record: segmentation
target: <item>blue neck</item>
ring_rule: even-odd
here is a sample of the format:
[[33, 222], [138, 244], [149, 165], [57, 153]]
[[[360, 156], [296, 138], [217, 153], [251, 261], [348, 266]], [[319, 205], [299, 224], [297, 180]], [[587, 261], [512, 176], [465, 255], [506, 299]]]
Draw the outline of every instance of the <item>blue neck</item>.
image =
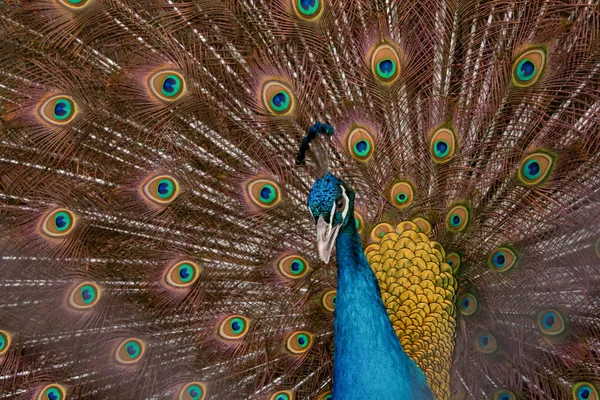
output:
[[405, 353], [402, 348], [383, 305], [377, 280], [364, 254], [358, 233], [353, 221], [344, 226], [336, 241], [338, 280], [334, 319], [334, 363], [333, 392], [335, 400], [391, 400], [400, 399], [423, 400], [433, 400], [433, 396], [423, 373]]

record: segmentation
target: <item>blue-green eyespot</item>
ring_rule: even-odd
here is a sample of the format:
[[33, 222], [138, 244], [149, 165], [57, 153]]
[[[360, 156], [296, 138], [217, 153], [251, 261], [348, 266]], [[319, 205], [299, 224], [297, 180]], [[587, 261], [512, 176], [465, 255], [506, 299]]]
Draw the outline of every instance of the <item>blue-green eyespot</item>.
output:
[[264, 178], [256, 178], [246, 183], [246, 192], [251, 202], [260, 208], [265, 209], [271, 208], [277, 205], [281, 200], [281, 192], [278, 184], [273, 180]]
[[207, 392], [205, 383], [200, 382], [190, 382], [183, 387], [179, 392], [178, 400], [205, 400]]
[[219, 325], [218, 329], [218, 333], [223, 339], [232, 340], [238, 340], [244, 337], [247, 333], [249, 329], [250, 325], [250, 320], [244, 316], [238, 315], [232, 315], [223, 320]]
[[142, 187], [142, 191], [147, 199], [155, 203], [162, 205], [166, 205], [170, 203], [178, 196], [180, 191], [178, 182], [175, 178], [169, 175], [159, 175], [157, 176], [153, 176], [144, 183]]
[[524, 184], [528, 186], [537, 186], [544, 182], [548, 178], [550, 173], [552, 170], [554, 162], [554, 158], [551, 154], [543, 152], [536, 152], [525, 157], [520, 164], [518, 175], [518, 179]]
[[573, 400], [599, 400], [598, 392], [595, 386], [588, 382], [579, 382], [575, 384], [574, 383], [572, 391], [573, 395]]
[[277, 80], [269, 80], [263, 84], [261, 91], [262, 95], [262, 102], [267, 111], [276, 116], [284, 116], [290, 114], [293, 110], [295, 106], [295, 98], [289, 86], [281, 81]]
[[71, 307], [75, 309], [81, 310], [85, 310], [90, 308], [97, 304], [100, 298], [101, 292], [99, 286], [92, 282], [83, 282], [78, 285], [71, 291], [68, 302]]
[[401, 69], [400, 62], [400, 58], [396, 49], [392, 45], [383, 43], [372, 50], [371, 61], [371, 68], [374, 75], [379, 82], [386, 84], [391, 84], [399, 77]]
[[38, 113], [44, 121], [52, 125], [62, 126], [70, 123], [78, 113], [78, 108], [74, 100], [70, 96], [64, 95], [55, 95], [45, 100], [38, 109]]
[[151, 92], [158, 98], [164, 101], [171, 102], [180, 99], [187, 91], [185, 80], [181, 74], [172, 70], [163, 70], [151, 75], [148, 82]]
[[280, 259], [277, 264], [277, 269], [280, 274], [285, 278], [290, 279], [298, 279], [304, 277], [309, 271], [309, 265], [307, 261], [303, 258], [299, 256], [295, 255], [289, 255], [291, 256], [286, 256]]
[[311, 347], [313, 343], [313, 335], [306, 331], [296, 331], [289, 335], [286, 343], [286, 347], [289, 352], [297, 355], [302, 354], [308, 351]]
[[512, 78], [513, 84], [518, 87], [528, 87], [537, 82], [545, 69], [547, 56], [545, 48], [536, 48], [527, 51], [520, 55], [513, 63]]
[[115, 359], [119, 364], [126, 365], [133, 364], [137, 362], [141, 359], [145, 352], [146, 347], [144, 342], [142, 340], [134, 338], [130, 338], [121, 342], [118, 346], [115, 352]]
[[41, 224], [41, 229], [42, 233], [50, 237], [57, 238], [66, 236], [72, 231], [76, 223], [76, 217], [74, 213], [67, 209], [63, 208], [60, 208], [49, 211], [43, 218]]

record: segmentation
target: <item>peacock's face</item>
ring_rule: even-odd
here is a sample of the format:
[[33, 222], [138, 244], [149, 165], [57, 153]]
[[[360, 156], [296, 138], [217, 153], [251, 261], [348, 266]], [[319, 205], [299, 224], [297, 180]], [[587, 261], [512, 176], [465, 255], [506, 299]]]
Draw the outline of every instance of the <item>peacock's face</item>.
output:
[[332, 249], [340, 229], [342, 227], [349, 223], [353, 214], [353, 206], [354, 194], [343, 182], [332, 175], [328, 172], [325, 176], [316, 180], [312, 188], [308, 198], [308, 206], [317, 226], [317, 241], [320, 258], [326, 263], [329, 261]]

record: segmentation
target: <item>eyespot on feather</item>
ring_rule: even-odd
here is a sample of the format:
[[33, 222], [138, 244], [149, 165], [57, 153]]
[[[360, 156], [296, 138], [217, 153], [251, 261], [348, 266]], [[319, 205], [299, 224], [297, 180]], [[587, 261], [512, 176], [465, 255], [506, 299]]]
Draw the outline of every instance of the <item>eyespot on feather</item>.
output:
[[355, 223], [355, 225], [357, 229], [359, 234], [363, 233], [362, 232], [363, 226], [364, 225], [363, 218], [360, 213], [359, 214], [356, 210], [354, 213]]
[[59, 3], [65, 7], [71, 10], [76, 11], [80, 10], [91, 4], [93, 0], [58, 0]]
[[455, 232], [459, 232], [464, 230], [467, 226], [469, 222], [469, 212], [468, 208], [462, 205], [456, 205], [450, 209], [446, 217], [446, 228], [450, 231]]
[[238, 340], [244, 337], [247, 333], [249, 329], [250, 325], [250, 320], [244, 316], [238, 315], [233, 315], [228, 317], [219, 324], [218, 331], [218, 335], [222, 338], [228, 340]]
[[454, 252], [449, 252], [446, 257], [446, 261], [450, 266], [452, 269], [454, 273], [456, 273], [460, 267], [461, 263], [461, 257], [458, 253]]
[[573, 385], [572, 393], [574, 400], [599, 400], [598, 392], [595, 386], [588, 382], [579, 382]]
[[393, 185], [390, 194], [390, 201], [395, 207], [399, 209], [403, 209], [411, 205], [413, 201], [414, 195], [414, 191], [412, 186], [409, 182], [403, 181], [404, 182], [399, 182]]
[[317, 400], [333, 400], [333, 395], [332, 391], [328, 391], [319, 395], [316, 399]]
[[531, 154], [524, 158], [520, 165], [518, 173], [518, 179], [524, 184], [528, 186], [537, 186], [547, 180], [554, 164], [554, 158], [551, 154], [543, 152], [538, 152]]
[[264, 83], [261, 89], [261, 97], [263, 106], [270, 114], [277, 116], [284, 116], [289, 114], [295, 109], [295, 97], [291, 89], [283, 82], [276, 80], [269, 80]]
[[483, 354], [490, 354], [494, 353], [497, 349], [497, 342], [494, 336], [490, 333], [486, 332], [483, 332], [476, 335], [475, 342], [475, 346], [476, 350]]
[[323, 10], [323, 4], [322, 0], [291, 0], [293, 8], [295, 12], [298, 17], [304, 20], [310, 21], [314, 21], [320, 17]]
[[456, 135], [450, 128], [440, 128], [433, 133], [430, 142], [430, 151], [433, 161], [438, 164], [442, 164], [448, 162], [455, 154], [457, 143]]
[[179, 194], [180, 190], [179, 185], [176, 179], [169, 175], [158, 175], [150, 178], [143, 184], [142, 191], [146, 198], [155, 203], [162, 205], [166, 205], [172, 202]]
[[366, 128], [356, 127], [347, 135], [347, 146], [351, 156], [356, 160], [360, 162], [366, 162], [373, 156], [375, 149], [375, 143], [373, 137]]
[[371, 65], [371, 70], [375, 78], [381, 83], [386, 84], [390, 84], [397, 80], [400, 74], [401, 69], [400, 58], [397, 50], [392, 45], [383, 43], [379, 45], [372, 50], [370, 65]]
[[159, 71], [151, 75], [148, 80], [148, 84], [151, 92], [159, 99], [168, 102], [176, 101], [182, 97], [187, 91], [185, 80], [181, 74], [172, 70], [162, 70], [164, 71]]
[[321, 298], [321, 303], [324, 308], [328, 311], [333, 312], [335, 307], [336, 297], [337, 291], [335, 290], [331, 290], [324, 293]]
[[291, 390], [282, 390], [284, 391], [279, 391], [270, 396], [269, 400], [295, 400], [295, 395], [293, 391]]
[[430, 222], [426, 219], [422, 217], [417, 217], [412, 220], [412, 222], [413, 222], [417, 225], [421, 232], [425, 234], [425, 235], [429, 235], [432, 231], [432, 226]]
[[459, 387], [454, 389], [451, 393], [449, 400], [465, 400], [466, 396], [465, 391], [463, 386], [461, 386]]
[[488, 264], [490, 268], [494, 271], [501, 272], [505, 272], [513, 268], [517, 264], [518, 258], [514, 250], [507, 247], [500, 247], [491, 254], [488, 259]]
[[64, 95], [55, 95], [44, 100], [38, 109], [38, 113], [42, 120], [52, 125], [63, 126], [68, 124], [73, 121], [79, 110], [76, 103], [70, 96]]
[[268, 179], [259, 179], [261, 178], [252, 180], [246, 184], [246, 191], [252, 203], [261, 208], [266, 209], [276, 206], [281, 201], [281, 192], [279, 186], [275, 181]]
[[478, 303], [476, 298], [473, 294], [467, 293], [460, 297], [458, 302], [459, 306], [458, 307], [459, 311], [462, 315], [469, 316], [474, 314], [477, 310]]
[[130, 338], [121, 342], [116, 348], [114, 358], [117, 363], [123, 365], [129, 365], [137, 363], [141, 359], [144, 354], [146, 350], [146, 345], [142, 340], [134, 338]]
[[7, 331], [1, 330], [0, 331], [0, 357], [6, 353], [10, 347], [11, 343], [11, 336]]
[[512, 392], [505, 389], [500, 389], [502, 390], [497, 390], [494, 394], [494, 400], [516, 400], [516, 397]]
[[180, 400], [205, 400], [207, 392], [205, 383], [200, 382], [190, 382], [183, 387], [179, 392], [177, 399]]
[[513, 62], [512, 73], [512, 80], [514, 85], [518, 87], [529, 87], [537, 82], [544, 71], [546, 64], [547, 54], [545, 48], [535, 48], [527, 51], [522, 54]]
[[278, 261], [277, 265], [277, 269], [280, 274], [285, 278], [292, 279], [299, 279], [303, 277], [308, 273], [309, 269], [309, 265], [307, 261], [302, 257], [294, 255], [284, 257]]
[[556, 310], [552, 309], [545, 309], [547, 310], [540, 311], [537, 315], [537, 323], [538, 327], [543, 334], [550, 336], [556, 336], [561, 334], [565, 332], [566, 328], [566, 322], [564, 318], [561, 313]]
[[185, 261], [181, 261], [169, 267], [166, 272], [164, 278], [166, 283], [171, 286], [177, 288], [185, 288], [194, 284], [197, 280], [202, 269], [194, 262], [187, 260]]
[[372, 240], [376, 242], [378, 242], [387, 234], [391, 233], [395, 231], [394, 227], [390, 224], [386, 223], [378, 223], [372, 230], [370, 235]]
[[45, 235], [52, 238], [58, 238], [66, 236], [71, 233], [77, 222], [77, 218], [73, 212], [64, 208], [59, 208], [50, 211], [45, 214], [41, 221], [40, 230]]
[[96, 305], [99, 300], [101, 295], [101, 291], [98, 285], [92, 282], [83, 282], [76, 286], [70, 293], [68, 303], [71, 308], [78, 310], [86, 310]]
[[37, 396], [37, 400], [66, 400], [66, 389], [61, 385], [54, 383], [43, 387]]
[[289, 352], [293, 354], [298, 355], [302, 354], [306, 352], [312, 347], [313, 341], [313, 335], [306, 331], [296, 331], [289, 335], [286, 341], [286, 348]]

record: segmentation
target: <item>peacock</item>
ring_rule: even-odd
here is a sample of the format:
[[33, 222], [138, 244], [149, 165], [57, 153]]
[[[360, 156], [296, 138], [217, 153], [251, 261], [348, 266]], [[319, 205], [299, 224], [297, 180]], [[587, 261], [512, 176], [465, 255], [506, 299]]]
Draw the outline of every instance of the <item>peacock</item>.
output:
[[589, 0], [4, 0], [0, 11], [0, 398], [43, 400], [99, 399], [432, 400], [600, 399], [600, 4]]

